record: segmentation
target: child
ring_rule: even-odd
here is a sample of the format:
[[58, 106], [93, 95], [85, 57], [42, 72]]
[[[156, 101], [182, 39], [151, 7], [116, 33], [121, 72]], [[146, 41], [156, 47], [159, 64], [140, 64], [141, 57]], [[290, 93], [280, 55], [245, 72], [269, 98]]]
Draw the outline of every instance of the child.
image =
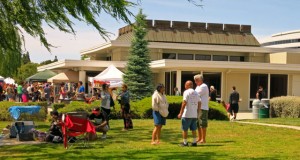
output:
[[229, 121], [230, 119], [231, 121], [230, 116], [232, 116], [232, 113], [229, 112], [230, 106], [230, 104], [229, 103], [225, 103], [225, 101], [221, 101], [222, 105], [223, 105], [227, 112], [227, 117], [228, 115]]

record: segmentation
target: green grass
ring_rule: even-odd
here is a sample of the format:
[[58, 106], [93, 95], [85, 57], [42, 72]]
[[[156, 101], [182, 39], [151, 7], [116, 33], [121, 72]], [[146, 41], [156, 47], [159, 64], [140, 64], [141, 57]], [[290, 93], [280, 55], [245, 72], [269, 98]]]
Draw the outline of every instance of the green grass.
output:
[[[6, 159], [96, 159], [275, 159], [299, 159], [300, 155], [299, 149], [300, 139], [299, 137], [300, 133], [298, 130], [279, 128], [237, 123], [225, 121], [209, 121], [209, 127], [207, 133], [207, 144], [196, 147], [190, 147], [184, 148], [177, 146], [182, 140], [181, 135], [180, 120], [167, 120], [167, 125], [163, 127], [162, 134], [162, 143], [156, 146], [150, 145], [152, 129], [153, 129], [153, 120], [134, 120], [134, 130], [125, 132], [121, 131], [124, 122], [120, 120], [110, 120], [112, 130], [108, 131], [108, 138], [105, 140], [99, 140], [89, 143], [90, 148], [85, 148], [79, 143], [73, 145], [69, 150], [65, 150], [62, 144], [50, 144], [7, 146], [1, 146], [0, 153], [1, 160]], [[49, 123], [38, 122], [39, 129], [46, 130]], [[0, 122], [0, 127], [4, 127], [8, 122]], [[191, 134], [189, 131], [189, 141], [191, 141]]]
[[296, 126], [300, 126], [300, 118], [260, 118], [262, 119], [258, 119], [244, 120], [245, 121], [254, 122], [263, 123], [274, 124], [287, 125]]

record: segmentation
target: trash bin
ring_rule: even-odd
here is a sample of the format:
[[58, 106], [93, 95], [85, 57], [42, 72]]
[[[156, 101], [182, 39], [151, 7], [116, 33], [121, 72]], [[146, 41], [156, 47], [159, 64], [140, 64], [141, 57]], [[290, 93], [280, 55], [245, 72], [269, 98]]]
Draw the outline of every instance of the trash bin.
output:
[[258, 113], [259, 115], [258, 111], [259, 113], [260, 100], [257, 99], [253, 100], [252, 105], [252, 107], [253, 119], [258, 119]]
[[262, 99], [261, 102], [262, 105], [261, 106], [259, 109], [259, 118], [269, 118], [269, 110], [270, 106], [269, 103], [269, 99]]

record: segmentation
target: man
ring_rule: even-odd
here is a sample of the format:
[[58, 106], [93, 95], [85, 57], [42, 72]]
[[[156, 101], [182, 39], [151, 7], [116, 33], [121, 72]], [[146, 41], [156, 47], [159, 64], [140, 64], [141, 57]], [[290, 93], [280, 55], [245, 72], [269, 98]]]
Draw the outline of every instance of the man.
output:
[[50, 100], [51, 90], [48, 83], [47, 85], [46, 83], [45, 89], [44, 87], [45, 98], [47, 101], [48, 106], [50, 104]]
[[178, 118], [181, 118], [183, 133], [182, 131], [183, 139], [183, 143], [181, 143], [181, 146], [186, 147], [184, 146], [188, 146], [187, 138], [187, 134], [189, 127], [192, 132], [193, 137], [193, 141], [191, 146], [197, 146], [196, 138], [197, 122], [197, 113], [199, 112], [201, 105], [200, 99], [197, 93], [193, 88], [193, 84], [192, 81], [187, 81], [185, 84], [185, 89], [183, 96], [183, 101], [180, 112], [178, 115]]
[[200, 96], [201, 102], [201, 109], [198, 116], [198, 138], [197, 143], [206, 143], [206, 132], [208, 124], [208, 112], [209, 108], [208, 104], [209, 100], [209, 91], [208, 86], [204, 83], [203, 82], [203, 76], [199, 74], [194, 76], [194, 79], [197, 86], [195, 90], [198, 94]]
[[101, 111], [99, 107], [95, 108], [94, 108], [91, 115], [89, 117], [90, 120], [94, 120], [93, 125], [94, 123], [95, 129], [98, 132], [102, 132], [103, 134], [101, 138], [104, 139], [106, 139], [106, 134], [109, 129], [108, 124], [107, 126], [108, 122], [108, 117], [106, 113]]
[[262, 99], [264, 95], [263, 88], [262, 86], [259, 86], [259, 88], [256, 94], [256, 99], [262, 100], [260, 99]]
[[22, 97], [22, 88], [23, 88], [21, 84], [20, 83], [17, 87], [17, 91], [18, 97], [19, 101], [18, 99], [19, 102], [23, 102]]
[[77, 100], [85, 100], [85, 89], [83, 85], [83, 82], [81, 81], [79, 81], [78, 85], [79, 87], [77, 96]]
[[[234, 85], [232, 88], [233, 90], [231, 94], [230, 93], [229, 102], [230, 103], [229, 112], [230, 114], [234, 116], [230, 119], [232, 120], [235, 120], [239, 109], [239, 104], [238, 106], [239, 98], [239, 94], [236, 90], [236, 88]], [[233, 115], [232, 113], [233, 111]]]

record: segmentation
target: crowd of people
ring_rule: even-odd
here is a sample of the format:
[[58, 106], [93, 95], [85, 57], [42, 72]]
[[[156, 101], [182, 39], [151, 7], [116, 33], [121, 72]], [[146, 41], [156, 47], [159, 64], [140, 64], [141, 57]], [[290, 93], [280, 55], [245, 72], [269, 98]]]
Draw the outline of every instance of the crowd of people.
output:
[[53, 91], [53, 87], [51, 84], [47, 83], [31, 83], [33, 84], [26, 83], [17, 85], [13, 84], [10, 84], [0, 83], [0, 101], [20, 102], [26, 102], [33, 101], [31, 102], [42, 101], [53, 101], [54, 97]]

